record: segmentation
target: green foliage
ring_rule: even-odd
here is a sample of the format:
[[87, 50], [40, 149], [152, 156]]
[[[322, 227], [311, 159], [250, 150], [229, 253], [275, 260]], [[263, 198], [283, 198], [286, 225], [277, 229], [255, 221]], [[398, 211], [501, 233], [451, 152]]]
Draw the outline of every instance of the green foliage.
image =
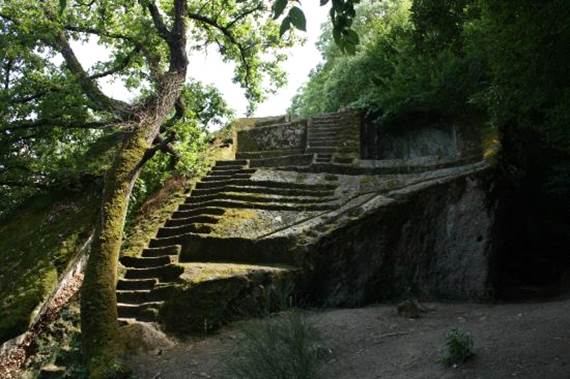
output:
[[361, 46], [354, 56], [342, 56], [330, 38], [331, 33], [328, 27], [324, 29], [320, 44], [325, 63], [313, 72], [309, 81], [294, 98], [290, 111], [305, 116], [323, 112], [334, 112], [344, 107], [371, 110], [382, 116], [385, 122], [412, 112], [435, 112], [445, 114], [461, 113], [471, 107], [468, 101], [469, 94], [479, 86], [484, 76], [476, 57], [456, 54], [451, 46], [425, 52], [417, 46], [414, 25], [411, 20], [411, 1], [393, 1], [363, 3], [357, 10], [354, 27], [362, 41]]
[[[329, 11], [332, 27], [332, 31], [336, 45], [342, 51], [346, 53], [354, 54], [359, 43], [359, 35], [352, 29], [354, 18], [356, 17], [355, 6], [361, 0], [333, 0]], [[281, 37], [286, 32], [292, 28], [304, 31], [306, 31], [306, 19], [304, 13], [298, 6], [294, 5], [289, 10], [287, 14], [281, 21], [280, 32]], [[274, 0], [272, 8], [275, 19], [281, 16], [287, 8], [288, 0]], [[320, 5], [323, 6], [327, 4], [329, 0], [320, 0]], [[288, 1], [292, 3], [298, 3], [293, 0]]]
[[457, 364], [464, 363], [474, 355], [473, 348], [474, 345], [472, 335], [457, 328], [451, 328], [446, 335], [441, 362], [447, 366], [451, 366]]
[[380, 2], [366, 2], [357, 8], [353, 28], [360, 36], [361, 44], [354, 56], [343, 56], [333, 42], [334, 32], [328, 26], [324, 27], [319, 46], [325, 61], [312, 72], [309, 82], [299, 90], [292, 103], [290, 112], [306, 116], [318, 113], [336, 111], [344, 107], [371, 109], [386, 121], [416, 112], [425, 112], [453, 116], [473, 112], [486, 114], [490, 125], [497, 127], [510, 123], [539, 130], [550, 147], [569, 152], [570, 148], [569, 108], [570, 104], [570, 31], [567, 27], [570, 8], [565, 0], [502, 2], [482, 0], [440, 1], [431, 0], [389, 0]]
[[227, 359], [224, 369], [226, 378], [253, 379], [264, 379], [268, 378], [283, 379], [313, 379], [319, 377], [320, 353], [319, 336], [317, 332], [303, 316], [295, 311], [269, 319], [253, 322], [244, 326], [237, 341], [235, 350]]
[[[104, 124], [118, 117], [99, 105], [114, 101], [85, 90], [85, 86], [58, 52], [56, 36], [62, 33], [70, 42], [95, 44], [109, 52], [109, 57], [95, 62], [92, 67], [83, 67], [87, 75], [119, 81], [139, 96], [133, 103], [133, 109], [142, 108], [157, 90], [157, 76], [168, 69], [170, 55], [168, 46], [155, 26], [145, 1], [135, 2], [128, 0], [96, 3], [71, 0], [36, 2], [9, 0], [0, 4], [0, 191], [0, 217], [30, 196], [55, 185], [61, 186], [77, 180], [83, 174], [100, 176], [111, 162], [111, 155], [88, 162], [79, 158], [98, 140], [114, 134], [124, 126], [120, 123], [100, 130], [90, 124]], [[271, 18], [264, 2], [256, 0], [247, 2], [233, 1], [188, 1], [188, 14], [198, 16], [186, 20], [190, 24], [188, 48], [199, 51], [210, 45], [217, 46], [224, 60], [235, 62], [235, 81], [244, 88], [252, 110], [266, 95], [285, 83], [285, 76], [279, 65], [287, 57], [278, 50], [295, 42], [294, 36], [279, 38], [278, 24]], [[180, 138], [175, 145], [181, 156], [176, 171], [195, 171], [196, 162], [195, 151], [202, 148], [205, 137], [196, 129], [223, 123], [232, 115], [220, 93], [212, 87], [191, 80], [186, 85], [183, 96], [187, 109], [183, 120], [173, 126]], [[146, 169], [144, 185], [138, 184], [139, 195], [151, 191], [163, 179], [167, 158], [157, 158], [151, 165], [155, 169]], [[173, 1], [159, 2], [165, 20], [168, 25]], [[225, 28], [216, 28], [201, 19], [210, 20]], [[186, 144], [193, 136], [198, 139]]]

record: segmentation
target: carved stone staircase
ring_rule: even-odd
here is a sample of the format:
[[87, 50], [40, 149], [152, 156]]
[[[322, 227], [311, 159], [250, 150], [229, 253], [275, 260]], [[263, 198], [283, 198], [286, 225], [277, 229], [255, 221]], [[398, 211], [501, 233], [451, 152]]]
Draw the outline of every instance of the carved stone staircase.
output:
[[[272, 180], [253, 180], [252, 176], [256, 170], [249, 167], [249, 160], [233, 160], [229, 161], [217, 161], [209, 173], [198, 182], [187, 198], [158, 231], [156, 237], [150, 241], [148, 248], [144, 249], [140, 257], [121, 256], [120, 262], [126, 269], [124, 276], [117, 284], [118, 313], [120, 322], [141, 321], [157, 321], [159, 309], [167, 298], [172, 295], [172, 288], [185, 269], [178, 264], [183, 247], [189, 240], [211, 236], [213, 226], [219, 222], [228, 209], [253, 209], [277, 211], [320, 211], [333, 209], [338, 206], [338, 200], [335, 196], [336, 184], [311, 184], [295, 183]], [[201, 258], [195, 261], [205, 261]]]
[[[218, 160], [205, 177], [200, 180], [138, 257], [124, 256], [119, 259], [126, 270], [117, 285], [119, 322], [159, 322], [167, 330], [187, 329], [192, 332], [215, 323], [220, 325], [230, 319], [229, 314], [252, 315], [250, 311], [264, 306], [266, 298], [274, 295], [284, 283], [298, 285], [303, 294], [326, 300], [326, 304], [342, 304], [377, 299], [368, 286], [382, 282], [382, 288], [393, 288], [386, 274], [404, 278], [407, 270], [391, 271], [391, 261], [403, 260], [401, 265], [408, 265], [407, 243], [400, 244], [404, 254], [389, 256], [385, 244], [393, 244], [392, 236], [411, 231], [409, 238], [415, 238], [414, 230], [408, 226], [410, 209], [423, 208], [424, 195], [433, 201], [438, 200], [429, 191], [436, 185], [445, 186], [445, 180], [463, 180], [463, 175], [485, 169], [467, 165], [475, 162], [454, 159], [406, 161], [402, 160], [360, 160], [360, 116], [352, 112], [341, 112], [292, 122], [275, 117], [276, 124], [247, 125], [238, 130], [236, 160]], [[422, 217], [411, 221], [425, 228], [419, 237], [436, 227]], [[431, 255], [431, 249], [427, 248], [413, 265], [420, 267]], [[243, 134], [241, 152], [239, 132]], [[393, 219], [400, 223], [393, 229]], [[247, 310], [239, 308], [242, 302]]]
[[333, 156], [336, 156], [336, 160], [340, 163], [350, 163], [353, 158], [342, 157], [346, 154], [350, 154], [358, 150], [358, 146], [359, 141], [355, 139], [355, 135], [358, 135], [359, 130], [354, 130], [354, 126], [351, 122], [352, 117], [352, 113], [334, 113], [336, 114], [325, 115], [311, 118], [309, 126], [307, 130], [308, 134], [308, 140], [306, 152], [316, 154], [315, 163], [328, 163], [333, 161]]

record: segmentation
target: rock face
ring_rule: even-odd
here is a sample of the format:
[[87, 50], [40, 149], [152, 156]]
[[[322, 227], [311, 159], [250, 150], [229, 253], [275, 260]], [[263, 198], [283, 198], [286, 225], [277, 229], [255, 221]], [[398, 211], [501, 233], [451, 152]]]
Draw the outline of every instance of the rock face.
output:
[[488, 167], [482, 166], [464, 173], [460, 173], [443, 179], [426, 182], [390, 192], [372, 209], [367, 211], [353, 221], [335, 227], [313, 245], [307, 247], [308, 265], [314, 269], [305, 285], [311, 289], [311, 300], [329, 305], [347, 305], [351, 306], [412, 296], [429, 299], [485, 300], [493, 294], [492, 277], [495, 221], [493, 200], [488, 196], [491, 171]]
[[371, 159], [413, 159], [426, 157], [457, 158], [475, 155], [481, 155], [481, 146], [480, 125], [475, 124], [473, 120], [457, 120], [433, 119], [419, 116], [415, 119], [395, 124], [388, 127], [369, 121], [363, 122], [362, 127], [361, 143], [364, 158]]
[[[121, 262], [127, 270], [118, 285], [119, 314], [122, 322], [147, 321], [160, 323], [167, 332], [185, 334], [207, 332], [235, 318], [260, 315], [290, 305], [293, 300], [326, 305], [356, 305], [411, 296], [421, 299], [456, 299], [481, 300], [491, 296], [493, 288], [495, 201], [489, 196], [493, 170], [478, 157], [456, 154], [443, 157], [428, 156], [416, 159], [363, 160], [359, 135], [361, 115], [350, 112], [341, 112], [292, 122], [280, 117], [249, 122], [237, 131], [238, 159], [218, 161], [190, 193], [139, 256], [122, 257]], [[448, 141], [433, 135], [442, 147]], [[456, 144], [448, 150], [459, 151]]]

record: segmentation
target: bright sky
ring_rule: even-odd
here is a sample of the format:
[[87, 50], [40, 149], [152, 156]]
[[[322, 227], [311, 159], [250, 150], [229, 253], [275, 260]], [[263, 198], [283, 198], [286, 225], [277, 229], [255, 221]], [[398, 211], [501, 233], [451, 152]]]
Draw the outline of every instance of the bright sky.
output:
[[[308, 0], [301, 5], [307, 19], [307, 33], [299, 33], [306, 39], [306, 43], [302, 46], [295, 47], [287, 50], [289, 58], [282, 66], [288, 75], [288, 84], [259, 105], [254, 115], [258, 117], [283, 114], [289, 106], [292, 98], [300, 86], [307, 81], [309, 72], [321, 61], [321, 56], [315, 45], [320, 33], [320, 25], [327, 20], [329, 6], [320, 7], [317, 0]], [[213, 47], [206, 52], [193, 53], [190, 57], [189, 76], [199, 80], [206, 84], [214, 84], [223, 94], [225, 99], [234, 110], [238, 117], [245, 115], [247, 104], [243, 90], [236, 84], [232, 83], [233, 73], [233, 66], [222, 61], [220, 55]], [[83, 44], [73, 43], [72, 46], [84, 67], [90, 67], [96, 62], [108, 58], [107, 50], [93, 42]], [[100, 80], [103, 91], [110, 96], [124, 100], [130, 100], [133, 95], [124, 88], [119, 81], [113, 82], [108, 78]]]

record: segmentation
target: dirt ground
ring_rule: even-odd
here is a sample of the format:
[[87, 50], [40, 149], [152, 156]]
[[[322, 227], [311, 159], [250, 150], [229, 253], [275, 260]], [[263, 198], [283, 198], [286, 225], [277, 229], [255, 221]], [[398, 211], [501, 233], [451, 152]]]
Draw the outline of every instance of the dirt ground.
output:
[[[510, 304], [426, 304], [435, 309], [419, 319], [408, 319], [398, 316], [394, 305], [378, 305], [355, 309], [336, 309], [307, 312], [308, 316], [323, 336], [323, 344], [330, 352], [323, 366], [323, 378], [349, 379], [388, 378], [392, 379], [471, 378], [491, 379], [500, 378], [570, 379], [570, 299], [560, 299], [546, 302]], [[165, 351], [142, 354], [132, 357], [130, 364], [135, 371], [135, 377], [143, 379], [219, 378], [221, 360], [230, 351], [235, 340], [236, 325], [223, 330], [218, 334], [201, 340], [179, 343], [173, 348]], [[472, 334], [475, 342], [475, 359], [459, 367], [444, 368], [438, 361], [445, 334], [452, 327], [458, 327]]]

